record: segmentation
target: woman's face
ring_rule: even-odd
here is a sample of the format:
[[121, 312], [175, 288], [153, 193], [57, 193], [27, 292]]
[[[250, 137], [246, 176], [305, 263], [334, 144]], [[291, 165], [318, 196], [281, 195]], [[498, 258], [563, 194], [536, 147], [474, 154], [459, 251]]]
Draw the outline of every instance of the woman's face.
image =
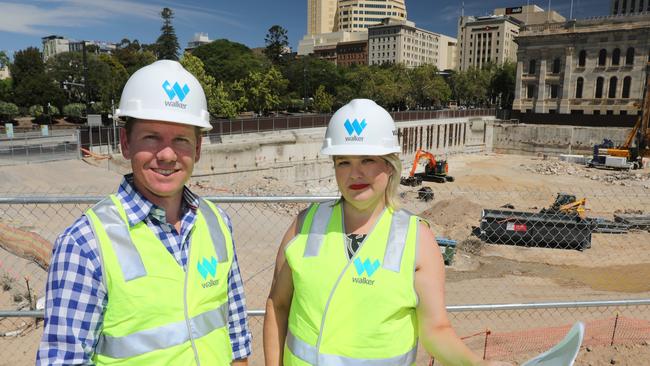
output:
[[336, 156], [334, 160], [336, 180], [340, 191], [344, 197], [345, 201], [360, 209], [371, 208], [378, 204], [384, 204], [385, 200], [385, 194], [389, 179], [393, 171], [391, 165], [380, 156]]

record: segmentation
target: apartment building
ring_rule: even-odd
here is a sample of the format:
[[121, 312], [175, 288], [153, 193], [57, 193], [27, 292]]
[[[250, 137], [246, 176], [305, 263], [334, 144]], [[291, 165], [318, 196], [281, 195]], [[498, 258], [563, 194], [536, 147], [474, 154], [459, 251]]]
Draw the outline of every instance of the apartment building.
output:
[[42, 44], [43, 48], [42, 52], [44, 61], [47, 61], [51, 57], [64, 52], [81, 52], [85, 46], [87, 47], [91, 45], [96, 47], [97, 53], [111, 53], [118, 47], [114, 43], [102, 41], [79, 41], [71, 40], [61, 36], [55, 35], [52, 35], [42, 38]]
[[519, 34], [519, 29], [524, 25], [565, 22], [565, 18], [554, 10], [547, 11], [536, 5], [525, 5], [516, 7], [504, 8], [498, 8], [494, 10], [493, 15], [483, 16], [464, 16], [460, 18], [458, 32], [458, 69], [465, 70], [471, 67], [482, 67], [487, 63], [502, 64], [506, 62], [516, 62], [518, 44], [514, 41]]
[[367, 40], [367, 33], [368, 27], [381, 23], [383, 19], [389, 18], [399, 20], [406, 20], [407, 13], [404, 0], [308, 0], [307, 14], [308, 32], [299, 43], [297, 55], [305, 55], [313, 53], [315, 48], [323, 49], [341, 42], [353, 42]]
[[435, 65], [440, 70], [450, 69], [453, 65], [449, 56], [455, 52], [455, 39], [419, 28], [411, 21], [402, 21], [390, 19], [385, 19], [381, 24], [368, 27], [368, 61], [369, 65], [392, 64], [402, 64], [411, 68], [426, 64]]

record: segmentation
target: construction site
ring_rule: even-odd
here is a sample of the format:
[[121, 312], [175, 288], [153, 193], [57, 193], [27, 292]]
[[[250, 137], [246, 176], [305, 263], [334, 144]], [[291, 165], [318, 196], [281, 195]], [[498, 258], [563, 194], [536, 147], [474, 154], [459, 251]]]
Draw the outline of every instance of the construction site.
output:
[[[413, 115], [397, 121], [402, 151], [401, 205], [431, 223], [446, 262], [446, 301], [455, 330], [475, 352], [487, 358], [520, 363], [555, 344], [575, 321], [586, 323], [586, 334], [576, 365], [643, 365], [650, 359], [650, 231], [650, 168], [646, 157], [649, 135], [647, 110], [634, 128], [525, 125], [496, 119], [490, 110], [463, 115]], [[263, 365], [261, 328], [263, 310], [273, 274], [274, 259], [282, 236], [295, 215], [311, 203], [338, 195], [331, 160], [318, 154], [325, 128], [321, 125], [308, 128], [284, 129], [205, 136], [202, 154], [188, 187], [219, 204], [233, 220], [234, 240], [246, 289], [246, 297], [253, 340], [252, 365]], [[42, 330], [42, 309], [47, 270], [54, 240], [65, 228], [102, 197], [113, 192], [130, 165], [107, 143], [90, 147], [78, 158], [44, 162], [33, 161], [0, 165], [0, 365], [32, 365]], [[429, 357], [420, 349], [418, 364], [431, 364]], [[622, 158], [637, 165], [631, 166], [602, 156]], [[603, 139], [612, 140], [612, 145], [602, 146]]]

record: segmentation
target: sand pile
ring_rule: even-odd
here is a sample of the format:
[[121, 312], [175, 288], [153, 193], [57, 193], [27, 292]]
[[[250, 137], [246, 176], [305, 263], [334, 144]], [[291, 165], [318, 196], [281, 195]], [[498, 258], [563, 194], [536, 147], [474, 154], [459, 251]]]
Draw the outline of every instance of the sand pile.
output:
[[473, 226], [479, 226], [481, 215], [482, 206], [463, 197], [459, 197], [453, 199], [443, 200], [433, 203], [431, 207], [418, 215], [429, 221], [436, 236], [442, 236], [459, 241], [467, 239], [471, 234]]

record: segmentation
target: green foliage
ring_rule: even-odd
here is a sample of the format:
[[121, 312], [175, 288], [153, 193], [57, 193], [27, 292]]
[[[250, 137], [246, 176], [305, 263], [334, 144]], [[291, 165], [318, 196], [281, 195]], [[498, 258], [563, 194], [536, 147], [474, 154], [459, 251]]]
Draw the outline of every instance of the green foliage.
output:
[[256, 72], [251, 72], [247, 78], [243, 80], [242, 85], [248, 104], [248, 109], [257, 112], [261, 114], [278, 108], [281, 101], [281, 96], [284, 92], [287, 84], [287, 80], [283, 78], [281, 73], [274, 67], [271, 67], [266, 73]]
[[493, 95], [497, 98], [500, 103], [500, 107], [506, 109], [511, 109], [514, 98], [514, 96], [516, 77], [516, 64], [508, 62], [500, 66], [493, 75], [490, 88]]
[[325, 91], [325, 87], [321, 84], [317, 89], [314, 96], [314, 102], [313, 106], [316, 111], [320, 113], [331, 113], [333, 105], [335, 100], [334, 96], [333, 96]]
[[49, 115], [54, 116], [58, 116], [60, 115], [60, 111], [59, 110], [56, 106], [52, 105], [50, 105], [49, 108]]
[[117, 103], [121, 95], [121, 92], [129, 76], [127, 70], [119, 62], [115, 57], [101, 53], [98, 58], [93, 58], [89, 65], [90, 68], [88, 77], [91, 87], [91, 100], [101, 102], [105, 107], [105, 111], [110, 111], [112, 103]]
[[0, 100], [13, 100], [13, 79], [9, 78], [8, 79], [4, 79], [0, 80]]
[[10, 64], [9, 58], [5, 51], [0, 51], [0, 68], [4, 68], [6, 66]]
[[59, 103], [64, 99], [64, 95], [59, 88], [50, 74], [46, 73], [45, 67], [38, 49], [31, 47], [15, 53], [14, 62], [10, 67], [13, 80], [13, 99], [20, 106], [25, 107], [38, 104], [47, 104], [48, 102]]
[[110, 106], [105, 104], [101, 102], [90, 103], [90, 112], [93, 114], [98, 114], [109, 113], [112, 111], [111, 110]]
[[198, 79], [205, 93], [208, 104], [208, 110], [211, 115], [222, 116], [229, 118], [235, 118], [237, 114], [237, 106], [229, 98], [228, 92], [226, 91], [222, 82], [217, 84], [214, 78], [206, 73], [203, 62], [198, 58], [189, 53], [185, 53], [180, 61], [183, 66]]
[[36, 117], [40, 117], [44, 113], [42, 105], [34, 105], [29, 107], [29, 115], [36, 118]]
[[441, 105], [449, 100], [451, 96], [451, 90], [448, 85], [440, 75], [438, 75], [438, 71], [436, 67], [432, 65], [424, 65], [409, 71], [411, 84], [409, 91], [410, 96], [415, 103], [421, 107], [429, 107]]
[[288, 93], [293, 93], [301, 99], [307, 97], [313, 97], [316, 89], [320, 85], [325, 86], [325, 90], [332, 94], [336, 94], [337, 88], [344, 83], [339, 70], [333, 63], [310, 56], [306, 56], [299, 59], [286, 59], [280, 66], [283, 75], [289, 82], [287, 89]]
[[142, 47], [137, 39], [132, 41], [125, 38], [118, 44], [116, 49], [113, 53], [113, 55], [118, 62], [126, 69], [128, 75], [132, 75], [135, 71], [156, 61], [156, 56], [152, 51], [146, 50]]
[[79, 103], [71, 103], [73, 104], [68, 104], [64, 106], [63, 111], [63, 115], [70, 121], [75, 123], [79, 123], [83, 122], [83, 116], [85, 115], [86, 105]]
[[[88, 72], [87, 85], [87, 89], [83, 86], [71, 85], [66, 85], [67, 101], [74, 103], [85, 103], [87, 100], [91, 102], [100, 102], [110, 110], [111, 102], [117, 103], [122, 89], [128, 78], [128, 72], [119, 62], [115, 57], [106, 54], [96, 55], [92, 54], [87, 56]], [[64, 52], [48, 59], [47, 66], [48, 73], [56, 80], [70, 82], [78, 84], [84, 84], [83, 61], [83, 55], [79, 52]], [[89, 98], [85, 97], [86, 89], [89, 93]]]
[[160, 13], [163, 20], [163, 25], [161, 28], [161, 33], [156, 42], [156, 54], [158, 59], [175, 60], [179, 60], [178, 55], [180, 47], [174, 28], [171, 23], [173, 18], [173, 11], [169, 8], [165, 7]]
[[278, 64], [282, 59], [284, 53], [289, 44], [288, 37], [288, 33], [286, 29], [279, 25], [274, 25], [270, 27], [265, 38], [265, 42], [266, 46], [264, 50], [264, 53], [269, 60], [274, 64]]
[[8, 122], [13, 120], [19, 113], [19, 109], [17, 105], [13, 103], [3, 102], [5, 101], [0, 101], [0, 121], [4, 122]]
[[222, 81], [227, 84], [244, 79], [252, 72], [262, 72], [264, 63], [263, 57], [255, 55], [249, 48], [242, 44], [229, 41], [224, 39], [220, 39], [205, 45], [201, 45], [192, 51], [193, 55], [201, 59], [205, 67], [205, 71], [217, 81]]

